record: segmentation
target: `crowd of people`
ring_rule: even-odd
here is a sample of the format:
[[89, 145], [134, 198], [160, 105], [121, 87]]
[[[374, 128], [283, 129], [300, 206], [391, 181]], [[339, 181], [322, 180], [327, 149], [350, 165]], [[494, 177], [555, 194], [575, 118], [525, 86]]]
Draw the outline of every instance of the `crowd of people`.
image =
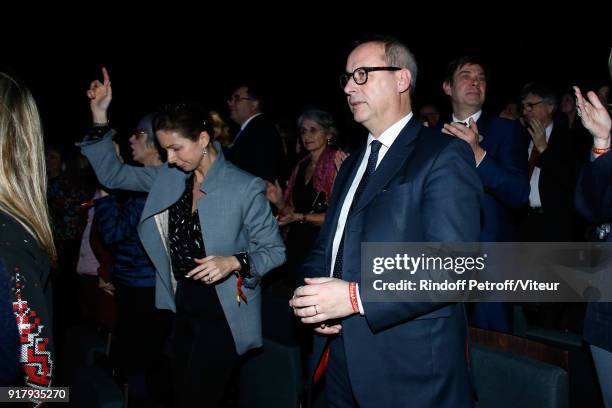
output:
[[[515, 306], [509, 303], [366, 302], [361, 287], [362, 242], [561, 242], [612, 241], [612, 156], [610, 146], [609, 86], [583, 96], [578, 87], [560, 94], [547, 83], [528, 82], [500, 112], [483, 111], [491, 72], [483, 61], [468, 55], [450, 61], [440, 84], [449, 101], [449, 116], [442, 116], [443, 107], [415, 103], [414, 92], [418, 70], [414, 54], [398, 39], [380, 36], [356, 43], [348, 56], [340, 82], [354, 120], [368, 131], [366, 142], [354, 151], [344, 151], [338, 124], [329, 112], [309, 106], [295, 121], [296, 139], [266, 111], [265, 89], [253, 83], [237, 84], [227, 101], [228, 113], [210, 111], [193, 101], [172, 102], [144, 116], [127, 138], [113, 127], [108, 114], [114, 95], [108, 70], [86, 90], [92, 121], [76, 151], [45, 142], [36, 103], [27, 88], [12, 74], [0, 72], [0, 386], [26, 385], [40, 389], [63, 384], [64, 343], [84, 324], [111, 334], [110, 359], [116, 381], [127, 386], [131, 406], [237, 406], [237, 371], [263, 343], [262, 299], [272, 295], [287, 300], [296, 325], [283, 328], [301, 349], [307, 384], [323, 382], [330, 407], [391, 407], [410, 400], [413, 406], [470, 407], [475, 403], [467, 343], [468, 326], [514, 335]], [[612, 310], [609, 303], [531, 303], [518, 305], [530, 325], [565, 332], [583, 333], [595, 364], [605, 405], [612, 408]]]

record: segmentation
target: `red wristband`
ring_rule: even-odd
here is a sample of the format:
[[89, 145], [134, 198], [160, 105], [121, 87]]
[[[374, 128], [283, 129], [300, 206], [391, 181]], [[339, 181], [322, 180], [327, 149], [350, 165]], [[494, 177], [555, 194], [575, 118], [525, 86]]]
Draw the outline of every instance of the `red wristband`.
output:
[[597, 155], [601, 155], [610, 151], [610, 147], [604, 148], [599, 148], [593, 147], [592, 150], [593, 153]]
[[353, 311], [353, 312], [358, 313], [359, 313], [359, 307], [357, 297], [357, 287], [355, 282], [350, 282], [349, 285], [349, 295]]

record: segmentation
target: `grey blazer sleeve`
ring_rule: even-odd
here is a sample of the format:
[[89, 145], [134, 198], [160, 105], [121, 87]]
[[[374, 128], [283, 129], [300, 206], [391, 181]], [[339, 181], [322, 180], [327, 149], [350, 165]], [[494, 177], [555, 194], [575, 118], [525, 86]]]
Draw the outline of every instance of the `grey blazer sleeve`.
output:
[[121, 189], [135, 191], [149, 191], [158, 173], [161, 166], [152, 167], [139, 167], [127, 165], [120, 162], [116, 155], [112, 141], [112, 138], [115, 132], [111, 130], [102, 139], [86, 140], [78, 144], [81, 149], [82, 154], [86, 156], [93, 168], [100, 183], [106, 187], [112, 189]]
[[269, 204], [265, 196], [265, 186], [261, 179], [256, 178], [249, 183], [242, 198], [245, 204], [245, 212], [243, 216], [245, 227], [247, 231], [249, 242], [249, 250], [250, 264], [252, 277], [244, 281], [245, 286], [251, 288], [255, 287], [263, 275], [272, 269], [284, 263], [285, 259], [285, 247], [279, 231], [277, 223], [271, 212]]

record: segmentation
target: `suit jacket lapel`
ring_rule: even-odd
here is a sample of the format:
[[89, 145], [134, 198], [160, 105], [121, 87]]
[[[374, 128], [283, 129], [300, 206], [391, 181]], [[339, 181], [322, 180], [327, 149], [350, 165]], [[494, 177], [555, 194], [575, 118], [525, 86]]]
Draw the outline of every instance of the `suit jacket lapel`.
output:
[[342, 190], [338, 194], [336, 201], [333, 204], [333, 212], [326, 214], [326, 218], [330, 216], [333, 223], [330, 229], [332, 233], [331, 238], [328, 243], [326, 250], [326, 259], [329, 259], [332, 251], [333, 241], [337, 227], [340, 214], [344, 201], [361, 162], [365, 153], [365, 147], [362, 148], [348, 157], [342, 167], [342, 171], [338, 173], [335, 181], [336, 185], [341, 186]]
[[141, 221], [145, 220], [161, 212], [169, 207], [177, 201], [185, 190], [185, 180], [189, 175], [177, 169], [170, 169], [166, 171], [162, 171], [155, 181], [150, 191], [141, 217]]
[[490, 146], [488, 142], [491, 138], [486, 138], [489, 132], [491, 120], [489, 116], [484, 113], [482, 113], [477, 123], [479, 133], [482, 138], [480, 144], [486, 151]]
[[218, 156], [210, 167], [206, 176], [201, 184], [200, 189], [203, 193], [207, 194], [213, 191], [222, 186], [225, 181], [224, 170], [226, 166], [226, 160], [223, 153], [221, 145], [217, 142], [213, 142], [214, 145], [217, 151]]
[[413, 142], [417, 137], [422, 127], [418, 119], [414, 116], [402, 130], [371, 177], [359, 201], [352, 211], [351, 216], [356, 214], [363, 209], [400, 169], [406, 160], [412, 153], [415, 147]]
[[253, 129], [257, 127], [258, 122], [265, 114], [260, 114], [251, 119], [247, 125], [235, 135], [232, 143], [232, 147], [230, 151], [236, 146], [240, 146], [242, 144], [251, 137], [251, 133]]
[[339, 173], [335, 181], [342, 189], [339, 193], [334, 208], [334, 213], [329, 215], [332, 216], [335, 221], [335, 225], [337, 225], [337, 221], [341, 211], [344, 202], [365, 153], [365, 147], [362, 147], [360, 150], [348, 157], [343, 167], [347, 167], [343, 171]]

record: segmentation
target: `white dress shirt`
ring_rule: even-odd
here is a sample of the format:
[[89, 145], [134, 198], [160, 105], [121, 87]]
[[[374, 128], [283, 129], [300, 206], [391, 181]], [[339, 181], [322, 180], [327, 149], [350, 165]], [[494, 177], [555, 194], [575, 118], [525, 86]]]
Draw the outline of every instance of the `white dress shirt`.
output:
[[[354, 178], [342, 205], [333, 242], [330, 269], [330, 277], [333, 276], [333, 271], [338, 250], [343, 234], [348, 214], [357, 188], [365, 171], [371, 150], [371, 142], [375, 139], [370, 132], [367, 139], [367, 148]], [[380, 135], [377, 139], [382, 145], [379, 151], [376, 167], [377, 168], [401, 131], [414, 115], [411, 111], [410, 113], [391, 126]], [[364, 312], [360, 297], [358, 287], [357, 290], [357, 298], [360, 312], [363, 316]]]
[[453, 122], [458, 122], [469, 123], [469, 121], [471, 118], [473, 122], [477, 122], [477, 121], [480, 117], [482, 114], [482, 110], [479, 110], [479, 111], [470, 116], [464, 120], [461, 120], [456, 117], [453, 112], [452, 119]]

